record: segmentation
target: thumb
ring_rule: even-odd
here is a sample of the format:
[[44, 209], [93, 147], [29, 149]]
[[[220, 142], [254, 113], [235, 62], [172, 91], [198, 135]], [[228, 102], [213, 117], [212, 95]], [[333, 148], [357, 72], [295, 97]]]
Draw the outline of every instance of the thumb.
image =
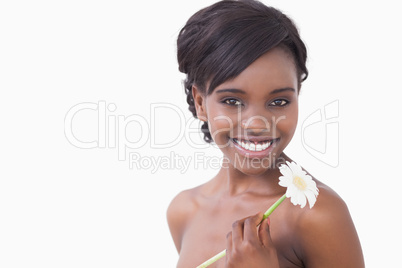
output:
[[269, 227], [270, 222], [269, 218], [263, 220], [259, 228], [259, 237], [262, 244], [266, 247], [270, 247], [274, 244], [272, 244], [272, 240], [270, 234], [270, 225]]

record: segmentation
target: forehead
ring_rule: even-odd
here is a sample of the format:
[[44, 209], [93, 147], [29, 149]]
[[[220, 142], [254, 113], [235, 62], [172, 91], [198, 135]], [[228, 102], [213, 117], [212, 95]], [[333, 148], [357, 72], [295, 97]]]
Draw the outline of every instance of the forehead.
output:
[[245, 90], [249, 89], [252, 90], [274, 90], [278, 88], [289, 87], [296, 89], [298, 84], [297, 73], [293, 58], [285, 49], [277, 47], [265, 53], [251, 64], [236, 77], [221, 84], [215, 89], [231, 87], [232, 88], [237, 88]]

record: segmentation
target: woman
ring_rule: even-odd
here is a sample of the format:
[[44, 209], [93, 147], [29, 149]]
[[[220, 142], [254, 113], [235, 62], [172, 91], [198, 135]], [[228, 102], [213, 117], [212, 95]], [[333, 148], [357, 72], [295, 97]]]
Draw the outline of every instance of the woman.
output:
[[217, 175], [206, 183], [178, 194], [170, 204], [167, 214], [170, 230], [177, 249], [180, 255], [177, 267], [195, 267], [226, 248], [226, 256], [209, 267], [310, 267], [351, 267], [355, 268], [364, 267], [363, 255], [357, 234], [346, 204], [332, 189], [314, 178], [320, 194], [313, 209], [296, 207], [287, 200], [266, 220], [257, 227], [262, 218], [262, 213], [287, 191], [277, 183], [281, 175], [278, 166], [286, 161], [292, 161], [283, 151], [292, 139], [297, 125], [298, 113], [298, 100], [301, 84], [308, 76], [306, 65], [306, 49], [293, 22], [279, 11], [256, 1], [244, 0], [240, 1], [222, 1], [200, 10], [191, 17], [178, 36], [178, 59], [180, 71], [186, 74], [185, 87], [189, 109], [195, 116], [204, 122], [202, 129], [206, 142], [214, 142], [223, 153], [224, 157], [221, 169]]

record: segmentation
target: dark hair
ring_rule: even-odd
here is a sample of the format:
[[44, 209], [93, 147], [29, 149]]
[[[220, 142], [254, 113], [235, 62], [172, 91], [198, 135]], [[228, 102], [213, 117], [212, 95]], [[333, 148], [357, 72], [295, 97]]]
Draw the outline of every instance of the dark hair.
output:
[[[202, 9], [194, 14], [180, 31], [177, 41], [177, 57], [180, 71], [186, 74], [184, 85], [190, 112], [197, 118], [191, 86], [196, 85], [202, 94], [207, 95], [211, 94], [216, 87], [224, 82], [237, 76], [259, 57], [273, 48], [279, 46], [285, 48], [293, 57], [299, 77], [299, 86], [308, 76], [306, 65], [307, 52], [304, 44], [300, 37], [297, 29], [291, 19], [275, 8], [267, 6], [257, 0], [224, 0]], [[208, 128], [208, 123], [204, 122], [200, 130], [204, 133], [204, 140], [209, 143], [213, 141]], [[206, 82], [210, 82], [208, 89], [206, 87]]]

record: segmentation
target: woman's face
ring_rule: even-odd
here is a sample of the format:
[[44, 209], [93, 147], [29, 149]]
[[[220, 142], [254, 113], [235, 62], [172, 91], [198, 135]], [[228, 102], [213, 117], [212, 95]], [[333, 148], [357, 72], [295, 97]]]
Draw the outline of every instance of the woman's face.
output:
[[197, 110], [197, 114], [200, 119], [207, 119], [212, 137], [216, 144], [223, 152], [226, 160], [237, 169], [246, 174], [253, 175], [261, 174], [274, 166], [275, 162], [289, 143], [295, 132], [298, 116], [298, 82], [296, 69], [292, 56], [280, 48], [274, 48], [260, 57], [235, 78], [225, 82], [217, 87], [211, 95], [205, 97], [199, 94], [195, 87], [193, 94]]

